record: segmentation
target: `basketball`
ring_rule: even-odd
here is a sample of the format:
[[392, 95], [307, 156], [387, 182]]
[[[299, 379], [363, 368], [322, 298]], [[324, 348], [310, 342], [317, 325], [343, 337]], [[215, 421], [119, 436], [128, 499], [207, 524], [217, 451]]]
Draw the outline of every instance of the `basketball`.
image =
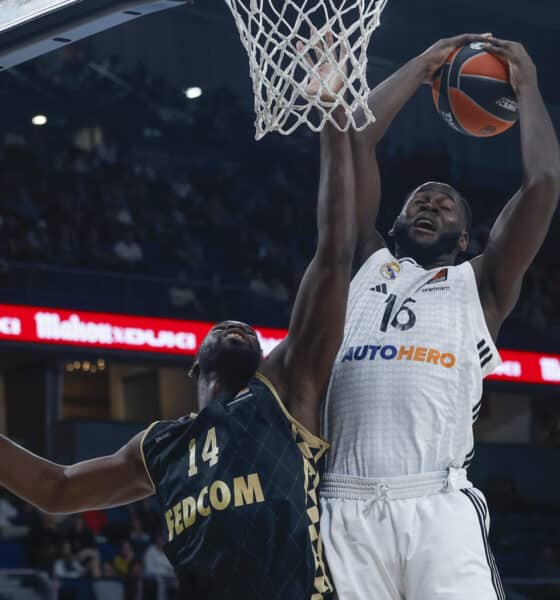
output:
[[518, 120], [518, 108], [515, 93], [510, 83], [508, 67], [504, 62], [484, 50], [479, 43], [474, 43], [453, 52], [435, 77], [432, 89], [435, 106], [445, 122], [458, 132], [475, 137], [490, 137], [498, 135], [511, 128]]

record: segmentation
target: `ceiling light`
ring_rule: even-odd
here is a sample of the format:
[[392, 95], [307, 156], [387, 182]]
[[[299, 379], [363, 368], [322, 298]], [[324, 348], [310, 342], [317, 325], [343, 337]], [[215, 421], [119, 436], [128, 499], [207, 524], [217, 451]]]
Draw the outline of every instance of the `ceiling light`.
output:
[[36, 126], [42, 126], [46, 124], [47, 124], [48, 120], [46, 116], [41, 114], [39, 114], [32, 117], [32, 124]]
[[199, 98], [202, 94], [202, 90], [200, 87], [194, 86], [196, 87], [189, 87], [184, 90], [184, 92], [185, 96], [189, 99], [195, 99]]

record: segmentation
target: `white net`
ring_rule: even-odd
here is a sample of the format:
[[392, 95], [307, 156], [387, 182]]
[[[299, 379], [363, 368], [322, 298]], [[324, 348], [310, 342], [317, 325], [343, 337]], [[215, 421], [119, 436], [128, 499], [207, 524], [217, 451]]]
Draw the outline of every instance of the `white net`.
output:
[[[256, 138], [260, 139], [269, 132], [274, 131], [287, 135], [305, 123], [314, 131], [320, 131], [329, 120], [342, 131], [353, 127], [359, 131], [376, 120], [367, 104], [368, 86], [366, 77], [367, 65], [367, 51], [372, 34], [380, 23], [380, 15], [388, 0], [225, 0], [233, 15], [243, 44], [248, 54], [255, 99], [256, 125]], [[321, 68], [325, 63], [333, 66], [340, 89], [330, 89]], [[343, 121], [334, 118], [334, 110], [343, 105], [346, 116]], [[311, 84], [319, 81], [319, 89]]]

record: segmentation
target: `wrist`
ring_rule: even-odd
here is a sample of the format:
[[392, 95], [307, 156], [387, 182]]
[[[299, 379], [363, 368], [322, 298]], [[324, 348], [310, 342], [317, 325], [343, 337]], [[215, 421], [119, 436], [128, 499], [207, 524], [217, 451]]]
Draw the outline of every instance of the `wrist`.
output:
[[335, 108], [333, 112], [333, 116], [335, 121], [342, 130], [347, 129], [349, 116], [344, 106], [340, 105]]
[[437, 64], [430, 55], [428, 50], [412, 59], [409, 64], [414, 72], [417, 85], [420, 86], [424, 83], [431, 83], [434, 76], [441, 65]]
[[517, 84], [515, 91], [518, 97], [522, 96], [533, 95], [540, 95], [540, 91], [537, 76], [534, 77], [527, 80]]
[[422, 83], [431, 79], [434, 73], [437, 69], [434, 65], [427, 51], [412, 59], [409, 64], [413, 67], [414, 71], [417, 75], [418, 79], [418, 84], [421, 85]]

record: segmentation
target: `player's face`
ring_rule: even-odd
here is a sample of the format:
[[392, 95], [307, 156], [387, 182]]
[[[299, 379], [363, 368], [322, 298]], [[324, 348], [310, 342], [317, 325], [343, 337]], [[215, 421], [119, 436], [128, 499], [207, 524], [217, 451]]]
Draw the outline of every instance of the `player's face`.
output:
[[436, 183], [430, 183], [422, 185], [412, 193], [395, 223], [393, 230], [393, 234], [400, 249], [420, 262], [429, 262], [441, 256], [466, 248], [465, 216], [459, 200], [454, 194], [453, 188], [444, 184]]
[[245, 385], [254, 374], [261, 360], [262, 352], [256, 332], [249, 325], [235, 321], [224, 321], [214, 326], [204, 340], [199, 351], [197, 360], [202, 376], [212, 374], [225, 385], [235, 387]]

